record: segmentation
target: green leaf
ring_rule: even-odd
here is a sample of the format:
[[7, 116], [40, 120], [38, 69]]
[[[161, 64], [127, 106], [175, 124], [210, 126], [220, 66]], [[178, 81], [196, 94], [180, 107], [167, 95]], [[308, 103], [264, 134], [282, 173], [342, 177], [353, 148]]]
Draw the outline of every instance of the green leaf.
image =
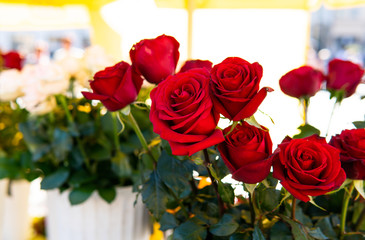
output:
[[260, 191], [259, 190], [255, 191], [256, 196], [256, 200], [260, 209], [267, 211], [271, 211], [278, 207], [280, 205], [281, 193], [279, 190], [272, 188], [268, 188]]
[[265, 238], [262, 232], [258, 226], [257, 224], [254, 229], [253, 236], [253, 240], [265, 240]]
[[320, 135], [320, 131], [316, 128], [308, 124], [306, 124], [298, 127], [298, 130], [300, 130], [300, 133], [294, 136], [293, 135], [293, 139], [295, 139], [304, 138], [315, 134]]
[[178, 223], [174, 215], [171, 214], [167, 212], [165, 212], [162, 216], [160, 222], [160, 229], [161, 231], [165, 231], [169, 229], [173, 229], [177, 227], [178, 225]]
[[322, 233], [326, 236], [330, 237], [332, 239], [336, 239], [337, 237], [337, 235], [333, 228], [332, 224], [331, 223], [330, 217], [326, 217], [324, 218], [319, 220], [315, 225], [315, 227], [320, 228]]
[[227, 184], [227, 185], [224, 184], [220, 181], [218, 181], [218, 191], [223, 201], [227, 203], [232, 204], [234, 203], [234, 191], [231, 185]]
[[149, 180], [143, 185], [142, 192], [142, 199], [144, 203], [145, 203], [147, 207], [158, 221], [166, 210], [166, 206], [168, 201], [168, 193], [159, 176], [157, 172], [153, 171], [150, 176]]
[[67, 156], [68, 152], [71, 151], [73, 143], [72, 138], [69, 134], [69, 133], [60, 129], [56, 128], [54, 131], [53, 136], [52, 149], [56, 159], [60, 160], [64, 160]]
[[158, 161], [157, 166], [157, 172], [161, 179], [166, 185], [169, 188], [180, 198], [183, 198], [189, 195], [191, 191], [191, 187], [189, 181], [191, 178], [191, 170], [184, 164], [186, 160], [184, 161], [179, 160], [174, 157], [169, 155], [164, 151], [163, 151]]
[[291, 231], [293, 236], [295, 240], [314, 240], [314, 238], [310, 236], [304, 227], [304, 226], [297, 222], [283, 215], [280, 215], [281, 218], [291, 226]]
[[56, 188], [60, 187], [63, 183], [65, 183], [70, 174], [69, 170], [66, 168], [60, 168], [55, 172], [45, 177], [44, 178], [41, 183], [41, 189], [47, 190]]
[[74, 187], [79, 187], [83, 184], [89, 182], [90, 182], [96, 179], [96, 176], [91, 175], [90, 173], [85, 170], [81, 170], [77, 171], [71, 175], [69, 180], [68, 181], [69, 184]]
[[353, 180], [354, 185], [359, 194], [365, 199], [364, 183], [364, 180]]
[[209, 231], [213, 234], [217, 236], [228, 236], [232, 234], [236, 231], [239, 226], [239, 224], [235, 221], [233, 216], [229, 214], [224, 214], [222, 218], [219, 221], [219, 222], [213, 225], [209, 228]]
[[119, 177], [124, 178], [122, 177], [127, 177], [131, 176], [132, 172], [132, 168], [129, 161], [129, 157], [125, 154], [119, 151], [117, 151], [115, 156], [112, 159], [111, 157], [112, 168], [113, 172]]
[[207, 235], [207, 231], [206, 227], [201, 224], [203, 224], [201, 221], [194, 217], [185, 222], [176, 228], [173, 235], [173, 240], [205, 240]]
[[109, 187], [111, 188], [102, 188], [98, 189], [98, 193], [100, 197], [104, 199], [106, 202], [110, 203], [115, 199], [116, 195], [116, 191], [114, 187]]
[[281, 221], [277, 222], [274, 225], [270, 230], [270, 240], [293, 240], [290, 229], [288, 226], [288, 225]]
[[322, 240], [329, 239], [329, 238], [325, 236], [322, 232], [320, 228], [311, 228], [309, 229], [308, 230], [308, 234], [314, 238], [317, 239]]
[[79, 188], [75, 188], [70, 192], [69, 196], [69, 200], [71, 204], [71, 205], [75, 205], [80, 204], [86, 201], [91, 195], [94, 189], [90, 187], [81, 187]]
[[365, 121], [357, 121], [353, 122], [354, 126], [358, 129], [365, 128]]

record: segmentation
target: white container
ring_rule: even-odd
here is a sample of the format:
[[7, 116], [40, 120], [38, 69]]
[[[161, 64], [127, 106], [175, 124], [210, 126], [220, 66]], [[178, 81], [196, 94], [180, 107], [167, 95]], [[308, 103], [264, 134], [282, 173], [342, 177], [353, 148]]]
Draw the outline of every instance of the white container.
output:
[[11, 195], [8, 195], [8, 187], [9, 179], [0, 180], [0, 240], [25, 240], [29, 237], [31, 228], [30, 223], [30, 218], [28, 212], [28, 203], [30, 187], [30, 183], [24, 180], [13, 180], [11, 183]]
[[136, 194], [132, 192], [132, 187], [122, 187], [117, 189], [117, 195], [113, 202], [109, 204], [99, 196], [96, 190], [87, 201], [79, 205], [71, 206], [68, 197], [69, 191], [65, 191], [61, 193], [57, 190], [47, 191], [47, 200], [48, 214], [46, 219], [47, 233], [47, 240], [148, 240], [151, 234], [151, 229], [150, 218], [146, 209], [140, 199], [134, 207]]

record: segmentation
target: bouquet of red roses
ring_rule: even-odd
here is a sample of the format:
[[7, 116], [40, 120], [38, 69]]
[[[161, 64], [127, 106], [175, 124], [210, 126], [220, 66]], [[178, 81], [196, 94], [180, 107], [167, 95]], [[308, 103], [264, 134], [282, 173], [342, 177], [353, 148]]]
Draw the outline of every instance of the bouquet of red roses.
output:
[[[360, 239], [364, 237], [365, 223], [364, 191], [363, 187], [365, 159], [365, 129], [345, 130], [339, 135], [334, 136], [329, 144], [310, 124], [301, 126], [301, 134], [285, 138], [274, 151], [268, 128], [259, 124], [253, 116], [269, 92], [274, 91], [269, 87], [259, 87], [264, 70], [258, 62], [252, 63], [238, 57], [229, 57], [215, 65], [206, 60], [187, 60], [180, 70], [176, 70], [179, 58], [179, 43], [171, 36], [162, 35], [154, 39], [145, 39], [134, 45], [130, 51], [131, 64], [123, 61], [96, 73], [90, 85], [93, 92], [82, 92], [87, 99], [100, 100], [109, 111], [117, 111], [121, 122], [129, 124], [135, 131], [144, 150], [139, 155], [144, 167], [141, 172], [141, 184], [140, 191], [144, 202], [156, 221], [160, 223], [162, 231], [171, 230], [171, 239], [330, 239]], [[363, 74], [363, 69], [351, 63], [337, 60], [330, 62], [328, 76], [310, 67], [304, 67], [291, 71], [279, 80], [283, 92], [300, 99], [307, 107], [310, 99], [321, 87], [324, 80], [332, 94], [340, 102], [354, 92]], [[149, 112], [149, 118], [156, 136], [151, 142], [147, 142], [133, 116], [134, 109], [142, 107]], [[135, 102], [145, 80], [153, 84], [149, 100], [145, 102]], [[220, 119], [229, 120], [230, 124], [221, 129]], [[362, 196], [356, 196], [355, 187]], [[235, 180], [228, 180], [230, 176]], [[245, 191], [238, 191], [242, 187]]]

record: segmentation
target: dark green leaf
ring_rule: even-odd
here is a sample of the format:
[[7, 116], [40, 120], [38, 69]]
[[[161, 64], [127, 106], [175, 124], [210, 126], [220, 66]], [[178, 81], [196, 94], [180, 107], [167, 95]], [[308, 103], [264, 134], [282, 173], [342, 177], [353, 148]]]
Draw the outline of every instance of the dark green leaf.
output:
[[56, 188], [60, 187], [63, 183], [65, 183], [70, 174], [69, 169], [65, 168], [60, 168], [55, 172], [45, 177], [44, 178], [41, 183], [41, 189], [43, 189], [47, 190]]
[[299, 127], [298, 126], [298, 130], [300, 130], [300, 133], [292, 137], [295, 139], [302, 138], [304, 138], [315, 134], [319, 135], [320, 133], [320, 131], [316, 128], [308, 124], [306, 124]]
[[228, 236], [232, 234], [236, 231], [239, 226], [239, 224], [235, 221], [233, 216], [229, 214], [224, 214], [222, 218], [219, 221], [219, 222], [213, 225], [209, 228], [209, 231], [213, 234], [217, 236]]
[[256, 225], [254, 229], [253, 236], [253, 240], [265, 240], [265, 238], [259, 227]]
[[314, 238], [310, 236], [306, 230], [307, 230], [304, 226], [297, 222], [293, 220], [288, 217], [281, 215], [281, 218], [291, 226], [291, 230], [292, 234], [293, 235], [295, 240], [314, 240]]
[[157, 220], [161, 218], [162, 214], [166, 211], [166, 205], [168, 201], [168, 193], [159, 176], [157, 172], [155, 171], [153, 172], [152, 172], [148, 181], [143, 185], [142, 192], [142, 199], [143, 201], [154, 216]]
[[224, 184], [220, 181], [218, 181], [218, 191], [221, 196], [222, 200], [227, 203], [232, 204], [234, 203], [234, 191], [231, 185], [226, 185]]
[[129, 157], [123, 153], [119, 151], [117, 151], [115, 156], [111, 159], [112, 167], [112, 169], [116, 175], [122, 178], [124, 177], [128, 177], [131, 175], [132, 171], [131, 165], [130, 165], [129, 161]]
[[279, 190], [272, 188], [266, 188], [268, 189], [264, 189], [255, 192], [256, 195], [256, 199], [260, 208], [265, 211], [271, 211], [273, 210], [280, 204], [281, 194]]
[[98, 189], [98, 193], [102, 199], [103, 198], [106, 202], [110, 203], [115, 199], [116, 195], [116, 191], [114, 187], [109, 187], [111, 188], [104, 188]]
[[52, 149], [56, 159], [60, 160], [64, 160], [66, 157], [68, 153], [72, 148], [73, 142], [72, 143], [72, 138], [69, 134], [69, 133], [60, 129], [56, 128], [54, 131], [53, 136]]
[[273, 240], [291, 240], [293, 239], [289, 226], [283, 222], [279, 221], [280, 222], [276, 222], [272, 228], [270, 230], [270, 239]]
[[365, 128], [365, 121], [356, 121], [352, 123], [354, 124], [354, 125], [357, 129], [364, 128]]
[[207, 231], [206, 227], [202, 225], [203, 223], [199, 220], [196, 218], [191, 218], [176, 228], [173, 235], [173, 240], [205, 240], [207, 235]]
[[189, 179], [191, 179], [191, 173], [190, 169], [185, 166], [183, 161], [179, 160], [174, 157], [169, 155], [164, 151], [163, 151], [158, 161], [157, 166], [157, 172], [161, 179], [179, 198], [183, 198], [189, 195], [191, 191], [191, 187], [189, 183]]
[[68, 182], [71, 186], [76, 187], [80, 187], [82, 184], [95, 180], [96, 176], [91, 175], [91, 173], [90, 173], [85, 170], [79, 170], [71, 175], [69, 180]]
[[91, 195], [94, 189], [90, 187], [81, 187], [79, 188], [75, 188], [70, 192], [69, 196], [69, 200], [71, 204], [71, 205], [75, 205], [80, 204], [86, 201]]
[[160, 228], [161, 231], [165, 231], [169, 229], [172, 229], [178, 226], [178, 223], [174, 215], [171, 214], [167, 212], [165, 212], [162, 216], [160, 222], [161, 227]]
[[333, 239], [333, 238], [337, 238], [337, 235], [333, 228], [332, 224], [331, 223], [330, 217], [326, 217], [322, 219], [321, 219], [317, 222], [315, 226], [320, 228], [323, 233], [327, 236]]
[[309, 235], [316, 239], [322, 240], [329, 239], [329, 238], [325, 236], [322, 232], [320, 228], [311, 228], [307, 230]]

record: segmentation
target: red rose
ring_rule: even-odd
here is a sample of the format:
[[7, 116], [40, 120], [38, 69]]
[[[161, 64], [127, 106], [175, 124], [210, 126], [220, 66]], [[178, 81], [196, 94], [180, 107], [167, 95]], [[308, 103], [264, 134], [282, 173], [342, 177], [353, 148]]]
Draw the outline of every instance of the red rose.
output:
[[161, 137], [169, 142], [174, 155], [191, 155], [199, 151], [224, 141], [224, 138], [221, 130], [216, 129], [219, 118], [219, 114], [214, 111], [212, 102], [209, 93], [209, 72], [205, 69], [191, 69], [189, 71], [170, 76], [153, 89], [150, 95], [152, 102], [150, 114], [150, 119], [153, 125], [154, 132], [160, 135]]
[[302, 66], [302, 67], [292, 70], [287, 73], [279, 79], [279, 84], [282, 91], [283, 92], [288, 95], [297, 98], [314, 96], [320, 89], [325, 77], [321, 72], [309, 66]]
[[179, 50], [178, 52], [179, 44], [174, 37], [162, 35], [154, 39], [146, 39], [142, 40], [133, 46], [130, 52], [130, 57], [132, 62], [148, 82], [155, 83], [159, 83], [165, 79], [166, 77], [175, 73], [175, 71], [179, 57]]
[[326, 88], [329, 90], [345, 90], [345, 96], [343, 97], [348, 97], [352, 95], [355, 91], [360, 82], [363, 75], [364, 71], [359, 65], [355, 64], [350, 61], [346, 61], [338, 59], [333, 59], [335, 60], [330, 61], [328, 66], [328, 70], [327, 83]]
[[231, 120], [236, 121], [249, 117], [255, 113], [258, 107], [264, 99], [268, 91], [273, 91], [269, 88], [263, 88], [258, 92], [263, 70], [260, 64], [256, 62], [252, 64], [238, 57], [229, 57], [219, 64], [214, 66], [211, 72], [211, 76], [212, 80], [210, 86], [211, 88], [214, 105], [218, 112]]
[[125, 62], [120, 62], [115, 65], [111, 67], [108, 67], [101, 71], [97, 72], [94, 76], [94, 80], [90, 82], [90, 86], [94, 93], [86, 92], [82, 92], [85, 98], [92, 100], [100, 100], [106, 108], [110, 111], [116, 111], [121, 109], [133, 102], [136, 98], [139, 92], [142, 85], [143, 80], [139, 74], [135, 70], [132, 66]]
[[3, 58], [3, 64], [5, 68], [12, 69], [12, 68], [16, 69], [21, 70], [23, 62], [23, 58], [20, 55], [20, 54], [14, 51], [11, 51], [7, 53], [2, 55], [1, 57]]
[[191, 69], [196, 68], [205, 68], [209, 71], [211, 71], [212, 67], [212, 62], [211, 62], [208, 60], [202, 60], [196, 59], [198, 60], [190, 60], [186, 61], [182, 67], [181, 68], [179, 72], [184, 72]]
[[355, 129], [351, 130], [344, 130], [338, 135], [333, 136], [331, 140], [330, 139], [330, 144], [340, 150], [340, 158], [342, 167], [345, 171], [348, 178], [353, 179], [358, 179], [365, 180], [365, 129]]
[[[257, 183], [266, 178], [270, 171], [272, 160], [267, 158], [272, 154], [272, 142], [269, 134], [266, 128], [260, 129], [245, 122], [241, 125], [237, 125], [233, 131], [226, 136], [226, 140], [218, 145], [218, 149], [224, 162], [232, 174], [232, 177], [236, 180], [251, 184]], [[231, 129], [231, 125], [222, 132], [226, 135]]]
[[340, 187], [347, 177], [341, 166], [339, 151], [327, 143], [324, 138], [314, 135], [306, 138], [298, 139], [285, 138], [272, 155], [273, 161], [273, 176], [281, 181], [282, 186], [292, 194], [296, 198], [306, 202], [310, 200], [309, 196], [318, 196], [334, 190]]

